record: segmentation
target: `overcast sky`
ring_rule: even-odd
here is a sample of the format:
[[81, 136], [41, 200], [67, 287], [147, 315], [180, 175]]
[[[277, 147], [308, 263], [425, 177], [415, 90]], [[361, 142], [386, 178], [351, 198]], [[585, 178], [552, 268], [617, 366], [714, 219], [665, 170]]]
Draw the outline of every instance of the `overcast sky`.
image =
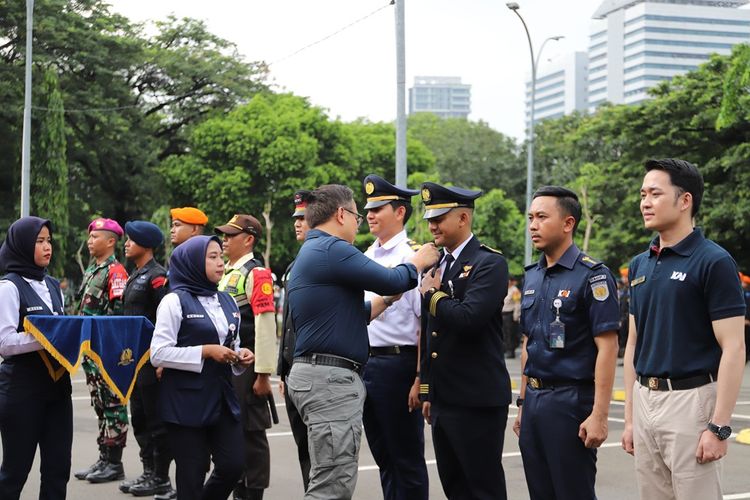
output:
[[[312, 103], [327, 109], [330, 115], [347, 121], [362, 117], [375, 121], [392, 121], [396, 114], [395, 8], [386, 0], [110, 0], [114, 9], [135, 21], [160, 20], [171, 14], [205, 20], [212, 32], [235, 43], [247, 61], [263, 60], [271, 64], [271, 79], [276, 88], [310, 98]], [[505, 0], [406, 0], [406, 60], [407, 90], [417, 76], [458, 76], [473, 87], [470, 119], [486, 121], [495, 129], [516, 138], [522, 138], [524, 126], [524, 81], [530, 70], [530, 59], [526, 37], [519, 19], [505, 5]], [[586, 51], [591, 16], [602, 0], [519, 0], [520, 11], [529, 27], [536, 51], [545, 38], [562, 34], [566, 39], [546, 44], [540, 66], [540, 72], [547, 60], [575, 50]], [[307, 45], [329, 35], [382, 7], [378, 12], [340, 33], [291, 57], [286, 57]]]

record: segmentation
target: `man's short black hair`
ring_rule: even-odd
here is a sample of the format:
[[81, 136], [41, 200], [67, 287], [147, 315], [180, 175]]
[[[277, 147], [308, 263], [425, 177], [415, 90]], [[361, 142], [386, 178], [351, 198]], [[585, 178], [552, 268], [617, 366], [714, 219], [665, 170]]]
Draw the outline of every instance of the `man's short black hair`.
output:
[[339, 207], [349, 208], [354, 203], [352, 190], [346, 186], [334, 184], [320, 186], [308, 195], [308, 203], [305, 212], [305, 218], [310, 228], [314, 228], [328, 221], [335, 214]]
[[403, 223], [404, 227], [413, 213], [413, 206], [409, 202], [397, 200], [390, 203], [394, 211], [401, 206], [405, 207], [405, 211]]
[[695, 217], [700, 207], [703, 195], [704, 187], [704, 181], [702, 176], [695, 165], [684, 160], [672, 158], [666, 158], [662, 159], [650, 159], [645, 164], [645, 168], [647, 172], [654, 170], [661, 170], [665, 172], [669, 175], [671, 183], [679, 189], [678, 196], [686, 192], [690, 193], [693, 201], [691, 215]]
[[577, 194], [571, 190], [561, 186], [542, 186], [533, 195], [532, 199], [544, 196], [549, 196], [557, 198], [557, 203], [564, 215], [573, 217], [575, 221], [573, 232], [574, 235], [582, 216], [582, 209]]

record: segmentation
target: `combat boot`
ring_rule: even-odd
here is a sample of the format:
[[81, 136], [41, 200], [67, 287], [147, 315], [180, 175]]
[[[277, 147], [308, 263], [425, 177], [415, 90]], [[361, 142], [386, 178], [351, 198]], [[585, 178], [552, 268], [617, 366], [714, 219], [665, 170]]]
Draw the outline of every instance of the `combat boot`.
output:
[[167, 493], [172, 490], [171, 482], [168, 477], [165, 478], [153, 476], [146, 481], [130, 488], [130, 493], [137, 497], [158, 495]]
[[107, 462], [103, 468], [86, 476], [86, 480], [92, 483], [102, 483], [124, 479], [125, 475], [123, 465], [121, 461], [123, 448], [119, 446], [115, 446], [107, 448]]
[[157, 494], [154, 496], [154, 500], [175, 500], [177, 497], [177, 492], [173, 489], [171, 489], [171, 490], [165, 493], [161, 494]]
[[80, 480], [83, 480], [87, 478], [87, 476], [104, 468], [107, 462], [106, 457], [106, 447], [100, 445], [99, 450], [99, 459], [93, 464], [87, 468], [76, 472], [74, 474], [75, 477]]
[[154, 473], [154, 468], [152, 463], [144, 461], [143, 464], [143, 473], [139, 476], [133, 479], [127, 480], [120, 483], [119, 488], [121, 492], [126, 493], [130, 493], [130, 488], [137, 485], [145, 482], [149, 479], [153, 477]]

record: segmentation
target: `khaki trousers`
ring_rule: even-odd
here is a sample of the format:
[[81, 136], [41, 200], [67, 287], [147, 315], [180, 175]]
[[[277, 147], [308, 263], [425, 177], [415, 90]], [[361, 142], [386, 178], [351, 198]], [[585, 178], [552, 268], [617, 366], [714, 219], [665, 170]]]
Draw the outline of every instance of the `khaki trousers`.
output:
[[721, 473], [721, 460], [699, 465], [695, 455], [701, 433], [705, 430], [714, 410], [716, 399], [716, 382], [692, 389], [676, 391], [653, 391], [636, 381], [633, 390], [633, 432], [636, 475], [641, 500], [722, 500], [720, 479]]

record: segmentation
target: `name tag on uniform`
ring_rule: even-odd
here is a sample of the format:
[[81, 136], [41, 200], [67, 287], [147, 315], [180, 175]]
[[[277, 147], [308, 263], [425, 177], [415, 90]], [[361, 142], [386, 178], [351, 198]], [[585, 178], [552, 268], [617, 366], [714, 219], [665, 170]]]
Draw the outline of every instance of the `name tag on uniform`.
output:
[[186, 319], [201, 319], [205, 318], [205, 315], [201, 314], [188, 314], [184, 317], [186, 317]]
[[535, 292], [535, 290], [531, 289], [530, 290], [526, 290], [524, 291], [524, 295], [533, 295]]
[[635, 278], [631, 283], [630, 286], [633, 287], [634, 287], [644, 282], [645, 282], [646, 278], [645, 276], [646, 275]]
[[27, 312], [42, 311], [43, 309], [43, 307], [39, 306], [29, 306], [31, 307], [27, 307]]

